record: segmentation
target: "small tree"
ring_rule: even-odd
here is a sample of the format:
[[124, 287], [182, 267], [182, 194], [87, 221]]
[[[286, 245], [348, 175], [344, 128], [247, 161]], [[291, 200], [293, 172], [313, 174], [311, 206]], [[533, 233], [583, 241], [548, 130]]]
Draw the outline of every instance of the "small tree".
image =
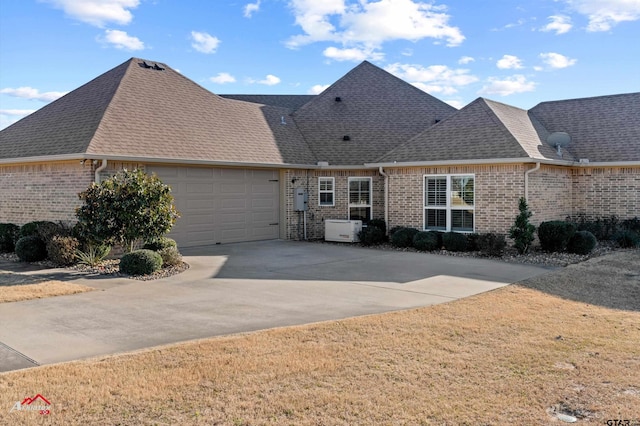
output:
[[82, 236], [93, 243], [121, 244], [126, 252], [132, 251], [137, 240], [141, 239], [148, 240], [159, 237], [169, 232], [179, 215], [175, 208], [169, 186], [163, 184], [156, 175], [149, 176], [139, 169], [131, 171], [122, 170], [100, 184], [92, 183], [90, 187], [78, 195], [84, 203], [76, 212]]
[[525, 197], [521, 197], [519, 200], [519, 215], [516, 217], [514, 225], [510, 228], [509, 235], [514, 241], [514, 245], [520, 254], [524, 254], [528, 252], [534, 239], [535, 226], [528, 222], [532, 214], [529, 210]]

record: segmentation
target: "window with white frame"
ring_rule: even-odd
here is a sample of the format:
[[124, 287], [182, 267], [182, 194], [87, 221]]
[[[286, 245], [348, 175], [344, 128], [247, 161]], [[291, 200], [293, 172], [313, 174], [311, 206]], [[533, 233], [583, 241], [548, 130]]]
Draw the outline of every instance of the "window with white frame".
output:
[[424, 229], [431, 230], [466, 232], [473, 232], [475, 228], [474, 220], [475, 204], [475, 175], [425, 175], [424, 180]]
[[319, 202], [319, 206], [335, 206], [334, 195], [334, 177], [319, 177], [318, 186], [319, 195], [318, 193]]
[[348, 180], [349, 204], [349, 220], [362, 220], [364, 223], [372, 219], [372, 203], [371, 199], [372, 179], [365, 177], [350, 177]]

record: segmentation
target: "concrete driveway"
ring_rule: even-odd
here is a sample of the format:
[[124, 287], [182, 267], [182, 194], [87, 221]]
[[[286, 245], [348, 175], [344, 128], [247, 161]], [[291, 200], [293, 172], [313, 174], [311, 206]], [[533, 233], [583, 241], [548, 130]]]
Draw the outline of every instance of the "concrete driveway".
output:
[[[194, 339], [420, 307], [447, 302], [483, 292], [548, 272], [547, 268], [481, 259], [368, 249], [340, 245], [284, 241], [265, 241], [182, 249], [184, 258], [192, 267], [179, 275], [153, 281], [141, 281], [123, 278], [92, 278], [69, 276], [65, 279], [95, 288], [99, 291], [52, 298], [0, 304], [0, 371], [5, 371], [128, 351]], [[61, 272], [49, 270], [27, 272], [31, 274], [48, 274]]]

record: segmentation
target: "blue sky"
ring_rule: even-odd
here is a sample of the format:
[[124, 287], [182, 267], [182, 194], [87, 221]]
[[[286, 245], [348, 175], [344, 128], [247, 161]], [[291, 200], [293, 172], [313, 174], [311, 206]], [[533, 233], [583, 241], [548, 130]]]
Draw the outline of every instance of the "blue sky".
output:
[[485, 2], [468, 0], [115, 0], [0, 0], [0, 129], [12, 123], [134, 56], [165, 63], [214, 93], [311, 94], [322, 90], [365, 59], [459, 108], [480, 96], [528, 109], [543, 101], [640, 91], [640, 0], [493, 0]]

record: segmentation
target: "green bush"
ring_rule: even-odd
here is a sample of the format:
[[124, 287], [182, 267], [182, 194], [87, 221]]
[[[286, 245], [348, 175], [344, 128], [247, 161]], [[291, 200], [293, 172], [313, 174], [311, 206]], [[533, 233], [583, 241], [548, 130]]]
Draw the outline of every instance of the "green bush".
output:
[[145, 243], [142, 248], [151, 250], [158, 251], [166, 248], [171, 247], [177, 248], [177, 244], [175, 240], [164, 236], [152, 239], [146, 242]]
[[567, 251], [571, 253], [580, 254], [585, 255], [591, 252], [595, 247], [597, 243], [597, 239], [591, 232], [587, 231], [577, 231], [570, 240], [567, 246]]
[[130, 275], [146, 275], [157, 271], [162, 268], [163, 260], [160, 254], [154, 251], [146, 249], [140, 249], [126, 254], [120, 259], [119, 270], [123, 273]]
[[75, 257], [80, 264], [91, 266], [96, 266], [99, 264], [107, 257], [111, 250], [111, 247], [107, 245], [93, 244], [87, 244], [84, 250], [76, 250]]
[[542, 222], [538, 228], [538, 235], [542, 249], [548, 252], [561, 252], [565, 250], [570, 240], [576, 232], [575, 225], [569, 222], [561, 221], [549, 221], [547, 222]]
[[619, 246], [623, 248], [627, 248], [640, 247], [640, 235], [632, 231], [628, 230], [622, 230], [614, 234], [612, 238]]
[[465, 251], [467, 248], [467, 239], [465, 235], [460, 233], [454, 232], [447, 232], [442, 235], [442, 240], [445, 250], [456, 252]]
[[70, 265], [76, 262], [76, 252], [80, 245], [78, 239], [68, 236], [54, 235], [46, 244], [47, 255], [50, 260], [59, 265], [65, 266]]
[[501, 234], [491, 233], [486, 233], [478, 235], [478, 246], [481, 252], [486, 255], [494, 257], [500, 257], [503, 253], [506, 246], [506, 240], [505, 236]]
[[602, 241], [611, 240], [613, 235], [617, 233], [624, 225], [624, 221], [622, 224], [616, 215], [612, 215], [607, 217], [599, 217], [591, 218], [583, 213], [581, 213], [575, 216], [568, 216], [566, 220], [567, 222], [571, 222], [575, 227], [576, 231], [589, 231], [595, 236], [598, 241]]
[[382, 219], [373, 219], [369, 221], [368, 226], [369, 227], [373, 227], [381, 229], [384, 235], [385, 234], [386, 236], [386, 222]]
[[467, 242], [467, 250], [470, 251], [479, 251], [480, 249], [478, 244], [479, 234], [475, 233], [469, 233], [471, 234], [466, 234]]
[[16, 254], [21, 261], [30, 262], [35, 262], [45, 260], [47, 256], [46, 244], [39, 236], [35, 235], [23, 237], [16, 242], [15, 249]]
[[509, 231], [509, 237], [514, 240], [514, 246], [520, 254], [524, 254], [528, 252], [532, 243], [534, 240], [535, 226], [528, 222], [532, 214], [529, 209], [525, 198], [521, 197], [519, 200], [519, 214], [516, 218], [513, 225]]
[[176, 247], [165, 247], [157, 252], [161, 257], [163, 262], [162, 267], [170, 266], [176, 266], [182, 264], [182, 256], [179, 251]]
[[20, 227], [14, 224], [8, 223], [0, 223], [0, 253], [12, 253], [15, 249], [15, 244], [19, 236]]
[[367, 246], [382, 244], [386, 241], [386, 236], [383, 229], [373, 226], [369, 226], [364, 228], [358, 233], [358, 237], [361, 244]]
[[33, 236], [38, 236], [44, 239], [46, 235], [47, 238], [53, 232], [49, 232], [58, 227], [55, 223], [48, 221], [32, 221], [34, 222], [29, 222], [21, 226], [20, 231], [20, 237]]
[[636, 217], [632, 218], [623, 220], [621, 224], [622, 228], [627, 230], [632, 231], [639, 235], [640, 235], [640, 219], [639, 217]]
[[437, 250], [442, 246], [438, 244], [439, 237], [437, 233], [429, 231], [420, 231], [415, 234], [413, 238], [413, 245], [417, 250], [424, 251], [430, 251]]
[[391, 237], [391, 244], [395, 247], [404, 248], [413, 246], [413, 237], [419, 232], [417, 229], [404, 227], [404, 228], [397, 229]]

